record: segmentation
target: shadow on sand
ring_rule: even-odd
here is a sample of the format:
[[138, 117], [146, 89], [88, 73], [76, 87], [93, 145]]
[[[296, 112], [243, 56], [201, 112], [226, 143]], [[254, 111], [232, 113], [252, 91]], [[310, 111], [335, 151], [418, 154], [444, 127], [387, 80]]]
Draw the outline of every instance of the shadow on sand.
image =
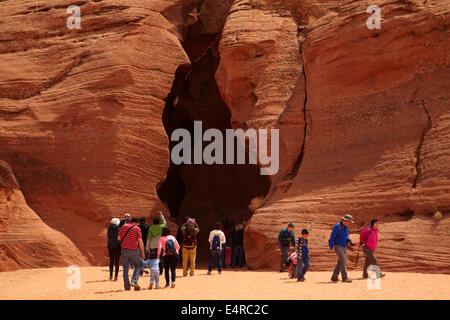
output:
[[84, 283], [97, 283], [108, 282], [112, 282], [112, 280], [105, 279], [107, 280], [97, 280], [87, 281]]
[[104, 291], [94, 292], [94, 294], [102, 294], [113, 293], [122, 292], [125, 290], [112, 290], [108, 291]]

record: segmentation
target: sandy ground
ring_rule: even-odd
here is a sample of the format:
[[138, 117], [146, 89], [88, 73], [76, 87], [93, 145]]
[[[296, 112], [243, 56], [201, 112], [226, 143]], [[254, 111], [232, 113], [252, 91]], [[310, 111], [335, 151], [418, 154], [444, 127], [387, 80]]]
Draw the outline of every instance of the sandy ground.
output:
[[[349, 276], [354, 279], [353, 283], [331, 283], [329, 272], [311, 272], [307, 274], [305, 282], [299, 283], [292, 279], [288, 279], [287, 274], [271, 271], [251, 271], [243, 269], [227, 269], [219, 276], [216, 271], [211, 275], [207, 275], [204, 269], [197, 270], [195, 277], [181, 277], [181, 270], [177, 270], [176, 288], [170, 289], [148, 290], [149, 276], [145, 275], [139, 279], [139, 283], [142, 287], [140, 291], [124, 291], [122, 273], [119, 274], [119, 282], [108, 281], [108, 267], [81, 267], [81, 288], [70, 290], [67, 286], [68, 273], [66, 268], [34, 269], [0, 273], [0, 299], [77, 299], [143, 299], [148, 300], [159, 299], [179, 300], [214, 299], [223, 300], [234, 299], [238, 300], [245, 299], [257, 300], [262, 299], [302, 300], [311, 299], [450, 299], [450, 275], [433, 274], [389, 273], [382, 279], [380, 289], [368, 289], [366, 280], [361, 279], [361, 272], [349, 272]], [[159, 285], [164, 287], [165, 281], [161, 276]]]

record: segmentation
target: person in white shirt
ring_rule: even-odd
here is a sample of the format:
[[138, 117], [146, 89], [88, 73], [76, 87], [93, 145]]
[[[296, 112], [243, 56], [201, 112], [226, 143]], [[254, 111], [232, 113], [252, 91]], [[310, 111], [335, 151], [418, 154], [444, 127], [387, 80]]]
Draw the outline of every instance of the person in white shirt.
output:
[[210, 275], [214, 264], [218, 269], [218, 273], [221, 274], [222, 270], [222, 246], [226, 243], [226, 239], [225, 235], [221, 230], [221, 224], [217, 223], [214, 229], [210, 233], [209, 237], [210, 247], [210, 257], [208, 269], [208, 275]]

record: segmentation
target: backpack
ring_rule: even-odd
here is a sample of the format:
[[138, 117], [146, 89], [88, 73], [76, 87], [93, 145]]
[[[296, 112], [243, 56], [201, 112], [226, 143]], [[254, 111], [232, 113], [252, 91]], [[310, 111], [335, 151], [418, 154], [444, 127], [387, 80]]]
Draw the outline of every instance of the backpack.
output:
[[196, 244], [196, 236], [195, 229], [191, 228], [186, 228], [185, 230], [184, 241], [185, 242], [183, 242], [185, 246], [195, 246]]
[[[336, 238], [340, 233], [342, 228], [342, 224], [340, 222], [339, 225], [338, 231], [336, 235]], [[330, 244], [331, 240], [331, 235], [330, 233], [330, 237], [328, 241]]]
[[176, 255], [177, 253], [175, 244], [173, 240], [171, 239], [167, 239], [165, 247], [165, 253], [169, 255]]
[[215, 235], [213, 238], [212, 245], [212, 250], [218, 250], [220, 249], [220, 245], [221, 241], [220, 242], [220, 237], [219, 235]]
[[365, 240], [362, 245], [365, 246], [367, 241], [368, 241], [369, 238], [372, 232], [372, 228], [369, 228], [369, 232]]
[[115, 250], [120, 248], [120, 243], [117, 239], [119, 232], [119, 227], [114, 225], [111, 225], [108, 229], [107, 236], [108, 234], [108, 248], [112, 250]]

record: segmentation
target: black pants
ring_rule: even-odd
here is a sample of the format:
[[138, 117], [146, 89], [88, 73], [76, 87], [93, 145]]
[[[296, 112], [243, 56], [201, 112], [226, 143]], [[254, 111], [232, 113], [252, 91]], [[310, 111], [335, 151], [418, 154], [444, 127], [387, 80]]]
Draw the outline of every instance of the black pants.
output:
[[363, 272], [363, 277], [368, 277], [368, 273], [367, 270], [369, 266], [374, 265], [378, 265], [376, 258], [373, 251], [365, 245], [363, 245], [363, 249], [365, 256], [365, 262]]
[[108, 248], [110, 261], [109, 267], [110, 277], [114, 276], [113, 275], [113, 268], [115, 265], [115, 277], [118, 277], [119, 269], [119, 263], [121, 252], [121, 248], [119, 247], [117, 248], [113, 248], [115, 249]]
[[169, 274], [169, 270], [170, 268], [172, 284], [173, 282], [174, 284], [176, 277], [176, 268], [178, 261], [178, 255], [165, 255], [163, 261], [164, 259], [164, 263], [165, 275], [166, 285], [170, 285]]
[[217, 267], [219, 272], [223, 271], [222, 270], [222, 251], [221, 249], [217, 249], [215, 250], [211, 250], [210, 253], [210, 257], [209, 261], [208, 272], [211, 272], [214, 267]]

